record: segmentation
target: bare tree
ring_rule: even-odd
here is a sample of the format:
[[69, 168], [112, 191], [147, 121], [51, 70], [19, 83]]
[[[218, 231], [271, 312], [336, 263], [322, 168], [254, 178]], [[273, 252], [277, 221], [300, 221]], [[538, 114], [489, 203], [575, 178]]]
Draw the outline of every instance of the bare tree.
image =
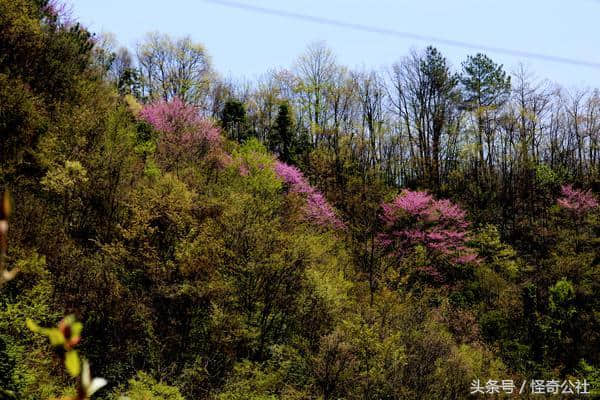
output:
[[161, 99], [167, 101], [177, 96], [186, 103], [201, 105], [208, 93], [211, 71], [209, 59], [203, 46], [192, 41], [190, 37], [185, 37], [177, 39], [173, 39], [167, 35], [156, 33], [150, 33], [137, 47], [137, 57], [143, 85], [143, 95], [150, 100]]
[[435, 48], [430, 47], [422, 54], [414, 52], [401, 62], [393, 66], [392, 79], [393, 87], [391, 101], [394, 111], [408, 138], [408, 142], [412, 146], [411, 157], [415, 162], [419, 171], [418, 175], [433, 185], [440, 184], [442, 154], [452, 154], [456, 143], [460, 122], [460, 93], [458, 89], [458, 77], [451, 72], [446, 60]]
[[326, 102], [327, 93], [330, 89], [336, 69], [336, 60], [332, 51], [322, 42], [317, 42], [308, 46], [306, 52], [300, 56], [295, 65], [295, 70], [297, 78], [297, 91], [300, 96], [300, 100], [307, 113], [310, 133], [312, 134], [313, 144], [317, 146], [322, 136], [322, 131], [326, 124], [328, 108]]

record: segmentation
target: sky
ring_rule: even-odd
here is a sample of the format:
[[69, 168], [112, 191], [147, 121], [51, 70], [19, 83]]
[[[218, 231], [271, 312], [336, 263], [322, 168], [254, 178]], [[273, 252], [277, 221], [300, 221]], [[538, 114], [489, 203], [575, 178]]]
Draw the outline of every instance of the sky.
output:
[[[418, 50], [433, 44], [446, 56], [456, 70], [468, 55], [479, 51], [434, 42], [366, 32], [333, 25], [327, 25], [233, 8], [201, 0], [71, 0], [74, 17], [94, 33], [112, 32], [121, 45], [134, 49], [147, 32], [158, 31], [177, 37], [187, 35], [205, 46], [215, 68], [224, 77], [253, 80], [271, 69], [290, 67], [311, 42], [325, 41], [343, 65], [358, 69], [387, 68], [404, 57], [413, 49]], [[498, 48], [537, 53], [600, 64], [600, 0], [365, 0], [237, 0], [238, 3], [325, 18], [352, 24], [357, 24]], [[481, 50], [512, 73], [523, 63], [538, 79], [548, 79], [567, 88], [600, 88], [600, 68], [559, 63], [495, 53]]]

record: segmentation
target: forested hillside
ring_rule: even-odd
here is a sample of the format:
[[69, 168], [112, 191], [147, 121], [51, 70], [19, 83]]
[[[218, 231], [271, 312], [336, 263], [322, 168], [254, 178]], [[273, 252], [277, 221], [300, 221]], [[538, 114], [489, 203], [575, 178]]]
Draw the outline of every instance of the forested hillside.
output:
[[484, 397], [471, 393], [474, 382], [513, 380], [517, 391], [524, 380], [588, 381], [591, 393], [600, 393], [600, 90], [566, 89], [521, 70], [511, 74], [485, 54], [476, 54], [454, 66], [433, 46], [398, 56], [398, 63], [381, 70], [356, 70], [340, 65], [324, 43], [314, 43], [287, 69], [270, 70], [257, 80], [239, 82], [223, 78], [211, 65], [208, 49], [188, 37], [174, 38], [158, 33], [145, 34], [134, 51], [119, 47], [110, 35], [94, 35], [74, 20], [60, 2], [52, 0], [0, 0], [0, 192], [4, 192], [0, 221], [0, 399], [221, 399], [456, 399]]

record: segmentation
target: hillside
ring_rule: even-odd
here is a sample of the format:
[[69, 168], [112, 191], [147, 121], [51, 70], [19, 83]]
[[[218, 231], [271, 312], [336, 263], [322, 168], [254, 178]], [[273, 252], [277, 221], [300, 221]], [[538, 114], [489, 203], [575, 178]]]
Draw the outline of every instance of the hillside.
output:
[[530, 80], [526, 71], [511, 75], [486, 55], [476, 53], [455, 69], [433, 46], [407, 55], [386, 72], [353, 70], [339, 64], [324, 43], [311, 44], [290, 69], [273, 70], [255, 82], [230, 82], [213, 69], [206, 48], [190, 39], [148, 33], [133, 54], [76, 23], [57, 0], [0, 0], [0, 192], [4, 192], [0, 221], [0, 399], [263, 399], [468, 399], [527, 388], [521, 398], [535, 398], [533, 380], [545, 380], [544, 393], [600, 392], [600, 146], [600, 91], [568, 91], [546, 81]]

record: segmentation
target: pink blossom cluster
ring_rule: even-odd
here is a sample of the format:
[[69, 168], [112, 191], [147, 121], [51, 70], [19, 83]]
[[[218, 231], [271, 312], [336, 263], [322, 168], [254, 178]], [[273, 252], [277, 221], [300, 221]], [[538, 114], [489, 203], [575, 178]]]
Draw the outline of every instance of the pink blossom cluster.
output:
[[426, 222], [435, 223], [439, 227], [454, 227], [467, 228], [469, 225], [465, 218], [466, 214], [459, 206], [454, 204], [448, 200], [436, 200], [429, 194], [425, 192], [417, 191], [404, 190], [401, 195], [397, 196], [392, 203], [382, 205], [383, 213], [382, 220], [388, 225], [392, 225], [397, 221], [399, 213], [404, 213], [408, 215], [416, 217]]
[[568, 210], [578, 216], [582, 216], [591, 210], [597, 207], [599, 203], [593, 194], [589, 191], [576, 190], [570, 185], [564, 185], [561, 189], [562, 197], [557, 200], [558, 205]]
[[157, 130], [165, 133], [176, 134], [181, 134], [189, 132], [195, 132], [206, 140], [212, 142], [219, 142], [221, 139], [219, 131], [210, 121], [200, 116], [196, 107], [185, 103], [177, 97], [170, 101], [159, 101], [145, 106], [140, 113], [140, 117], [152, 125]]
[[330, 227], [336, 229], [344, 229], [345, 225], [339, 218], [331, 206], [320, 192], [311, 186], [298, 168], [289, 165], [280, 161], [276, 161], [275, 166], [275, 172], [289, 187], [290, 192], [300, 194], [306, 198], [306, 204], [303, 210], [307, 220], [321, 226]]
[[145, 106], [140, 113], [140, 118], [146, 121], [162, 134], [158, 142], [158, 148], [160, 155], [167, 159], [177, 160], [196, 156], [219, 148], [221, 143], [221, 137], [219, 129], [209, 120], [200, 116], [197, 109], [193, 106], [186, 104], [178, 98], [171, 101], [160, 101]]
[[241, 163], [238, 168], [238, 169], [240, 176], [242, 176], [246, 177], [250, 175], [250, 171], [248, 165], [245, 163]]
[[435, 200], [428, 192], [405, 190], [390, 203], [382, 204], [383, 212], [381, 218], [384, 225], [384, 231], [378, 236], [379, 244], [396, 256], [403, 257], [415, 246], [419, 244], [424, 245], [432, 254], [448, 256], [455, 262], [463, 264], [477, 262], [477, 257], [473, 250], [466, 246], [469, 223], [466, 220], [466, 212], [448, 200]]

